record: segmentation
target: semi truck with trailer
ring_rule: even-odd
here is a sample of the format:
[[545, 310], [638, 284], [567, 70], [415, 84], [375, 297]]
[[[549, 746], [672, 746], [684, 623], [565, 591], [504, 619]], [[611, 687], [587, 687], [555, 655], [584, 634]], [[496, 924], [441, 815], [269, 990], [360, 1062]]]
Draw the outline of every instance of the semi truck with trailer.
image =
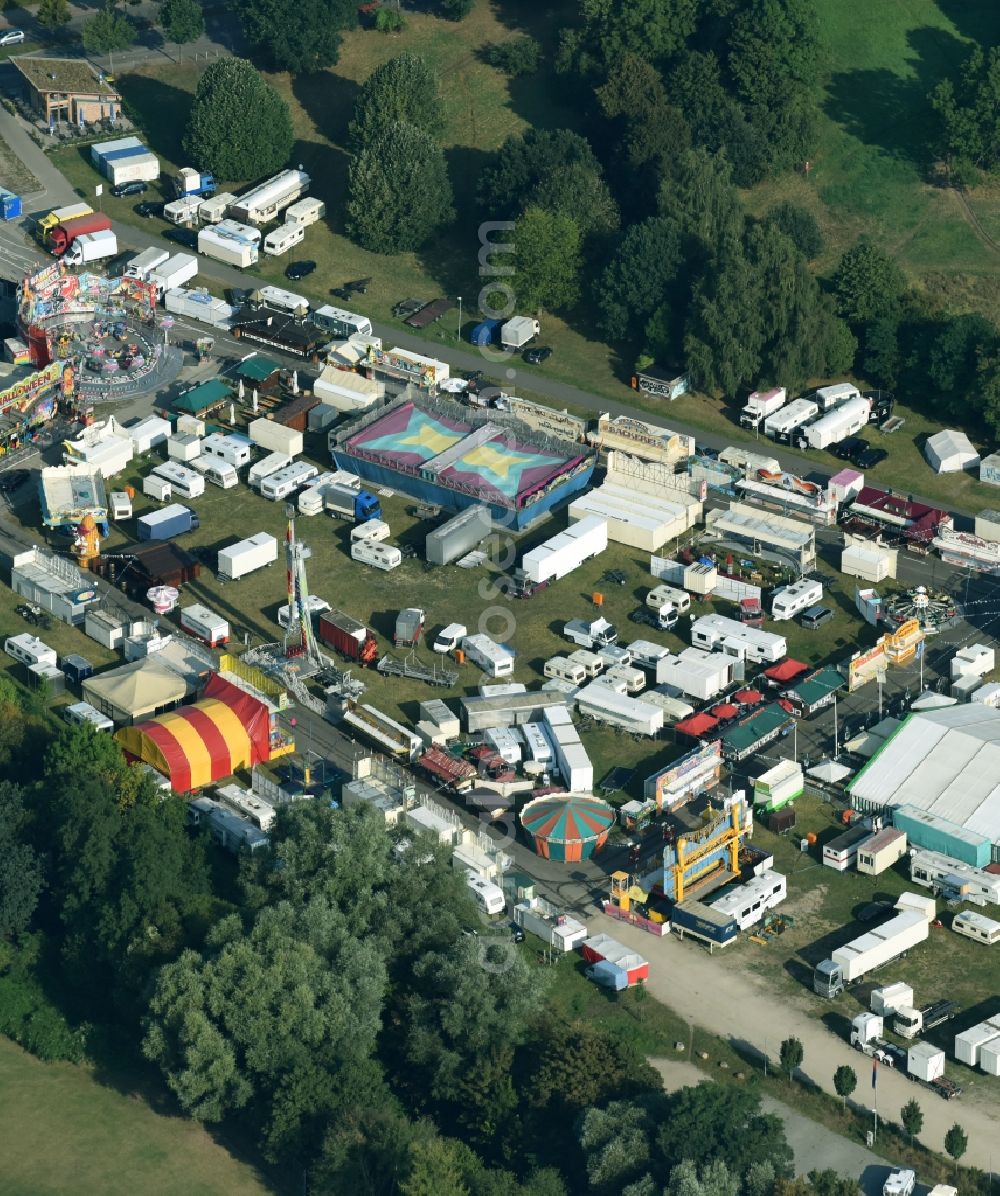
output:
[[81, 234], [75, 238], [63, 258], [67, 265], [80, 266], [104, 260], [114, 256], [118, 251], [117, 237], [113, 230], [108, 229], [97, 232]]
[[866, 932], [833, 952], [830, 958], [817, 964], [813, 974], [813, 989], [819, 995], [831, 999], [876, 969], [898, 958], [928, 938], [930, 924], [937, 914], [934, 898], [906, 892], [897, 899], [895, 916], [882, 925]]
[[110, 217], [102, 213], [90, 213], [56, 224], [49, 233], [48, 243], [51, 253], [56, 256], [62, 256], [78, 236], [111, 230], [112, 224]]
[[73, 219], [91, 214], [94, 210], [86, 203], [77, 203], [52, 210], [39, 219], [37, 225], [39, 238], [43, 244], [47, 244], [50, 239], [52, 230], [57, 225]]
[[894, 1033], [905, 1039], [913, 1039], [943, 1024], [955, 1016], [960, 1010], [959, 1004], [951, 1000], [942, 1000], [923, 1007], [902, 1006], [894, 1011], [892, 1027]]
[[765, 418], [763, 428], [766, 435], [781, 443], [790, 444], [795, 430], [817, 416], [820, 412], [819, 405], [810, 399], [797, 399]]
[[855, 435], [869, 423], [870, 401], [857, 395], [813, 421], [798, 429], [795, 439], [798, 448], [824, 449], [849, 436]]
[[924, 1042], [915, 1042], [904, 1049], [884, 1039], [884, 1018], [872, 1012], [862, 1012], [851, 1021], [850, 1044], [864, 1054], [875, 1059], [884, 1066], [897, 1069], [908, 1078], [934, 1091], [945, 1099], [952, 1099], [961, 1095], [962, 1087], [945, 1076], [946, 1055], [944, 1050]]
[[376, 664], [379, 657], [378, 644], [373, 632], [357, 620], [341, 611], [332, 609], [320, 614], [318, 626], [318, 635], [323, 642], [333, 648], [342, 656], [363, 666]]
[[785, 405], [787, 401], [787, 391], [785, 387], [775, 387], [767, 390], [752, 392], [748, 397], [747, 403], [741, 410], [739, 420], [741, 426], [750, 428], [757, 429], [763, 420], [772, 415]]
[[323, 507], [335, 518], [350, 519], [358, 523], [381, 518], [381, 508], [378, 498], [364, 489], [356, 489], [341, 483], [334, 483], [325, 487], [323, 495]]

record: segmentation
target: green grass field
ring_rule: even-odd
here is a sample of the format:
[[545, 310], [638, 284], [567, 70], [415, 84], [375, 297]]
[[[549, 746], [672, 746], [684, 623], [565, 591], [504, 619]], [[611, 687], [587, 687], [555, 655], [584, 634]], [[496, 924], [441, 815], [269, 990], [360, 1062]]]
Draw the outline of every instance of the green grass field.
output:
[[101, 1085], [85, 1067], [40, 1062], [6, 1039], [0, 1038], [0, 1113], [4, 1126], [4, 1163], [0, 1187], [7, 1196], [54, 1196], [71, 1191], [109, 1196], [130, 1196], [140, 1192], [166, 1196], [228, 1196], [233, 1193], [260, 1194], [278, 1190], [264, 1182], [252, 1167], [238, 1161], [212, 1140], [209, 1133], [191, 1121], [154, 1112], [140, 1097]]

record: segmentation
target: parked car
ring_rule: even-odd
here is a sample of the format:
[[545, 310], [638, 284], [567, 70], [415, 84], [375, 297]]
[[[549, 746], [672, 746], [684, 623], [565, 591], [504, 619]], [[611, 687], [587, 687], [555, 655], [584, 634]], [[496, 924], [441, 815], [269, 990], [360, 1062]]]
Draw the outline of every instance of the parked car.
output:
[[162, 217], [165, 204], [161, 201], [144, 201], [134, 206], [134, 210], [137, 214], [145, 218]]
[[17, 29], [12, 29], [0, 34], [0, 46], [20, 44], [25, 41], [25, 34], [23, 30]]
[[285, 277], [292, 281], [298, 281], [304, 279], [315, 271], [317, 264], [315, 261], [306, 260], [291, 262], [286, 268], [285, 273]]
[[511, 935], [512, 941], [516, 944], [522, 944], [525, 940], [525, 934], [523, 929], [515, 923], [511, 923]]
[[552, 356], [553, 350], [549, 347], [543, 346], [530, 348], [525, 350], [522, 355], [525, 362], [529, 364], [539, 365], [545, 362], [548, 358]]
[[831, 608], [823, 606], [815, 606], [806, 610], [801, 617], [801, 625], [807, 629], [816, 629], [823, 625], [834, 617], [834, 613]]
[[197, 250], [198, 246], [198, 239], [197, 235], [193, 230], [185, 228], [176, 227], [166, 230], [164, 234], [165, 238], [172, 240], [186, 249], [193, 250]]
[[856, 455], [869, 447], [864, 438], [856, 436], [849, 436], [831, 446], [831, 451], [839, 460], [852, 461]]
[[25, 469], [14, 469], [0, 474], [0, 493], [7, 494], [12, 493], [20, 487], [29, 477], [29, 471]]
[[873, 446], [867, 446], [865, 450], [859, 453], [852, 459], [852, 463], [862, 470], [868, 470], [873, 468], [879, 464], [887, 458], [888, 453], [884, 448]]
[[142, 194], [147, 191], [148, 187], [146, 182], [139, 180], [133, 180], [112, 186], [111, 190], [111, 194], [118, 198]]

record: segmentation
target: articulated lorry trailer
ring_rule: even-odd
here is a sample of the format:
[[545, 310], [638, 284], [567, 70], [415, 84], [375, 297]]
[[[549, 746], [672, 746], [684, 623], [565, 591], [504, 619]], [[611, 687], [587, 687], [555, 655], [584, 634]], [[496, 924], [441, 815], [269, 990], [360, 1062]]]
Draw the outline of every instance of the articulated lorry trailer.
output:
[[820, 962], [813, 972], [813, 988], [816, 993], [827, 998], [837, 997], [847, 986], [857, 982], [874, 970], [898, 958], [928, 938], [930, 924], [936, 916], [935, 899], [912, 893], [902, 893], [896, 904], [897, 914], [886, 923], [863, 934], [832, 953], [831, 958]]

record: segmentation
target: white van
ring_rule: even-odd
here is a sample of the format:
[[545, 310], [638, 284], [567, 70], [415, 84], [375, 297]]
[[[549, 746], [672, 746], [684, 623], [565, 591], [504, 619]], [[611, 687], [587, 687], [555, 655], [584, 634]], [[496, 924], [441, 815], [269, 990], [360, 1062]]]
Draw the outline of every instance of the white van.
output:
[[483, 912], [491, 916], [503, 913], [506, 908], [506, 902], [503, 890], [496, 885], [482, 880], [470, 871], [467, 875], [466, 882], [477, 904]]
[[202, 456], [192, 462], [193, 467], [208, 481], [224, 489], [230, 489], [236, 487], [240, 481], [236, 468], [232, 465], [220, 459], [214, 459]]
[[152, 473], [168, 482], [171, 488], [173, 496], [179, 496], [190, 500], [202, 496], [205, 490], [205, 481], [201, 474], [172, 460], [154, 468]]
[[274, 229], [265, 236], [263, 242], [263, 249], [265, 253], [275, 256], [282, 255], [304, 240], [305, 234], [305, 227], [298, 224], [291, 224], [285, 223]]
[[566, 657], [557, 655], [544, 662], [543, 669], [543, 675], [547, 678], [555, 678], [569, 682], [576, 685], [583, 685], [587, 679], [587, 672], [582, 664], [572, 662]]
[[981, 914], [970, 911], [963, 911], [955, 916], [952, 923], [952, 928], [955, 932], [987, 945], [992, 945], [1000, 941], [1000, 923]]
[[89, 703], [81, 701], [65, 707], [62, 713], [67, 722], [80, 725], [87, 724], [93, 726], [96, 731], [109, 732], [114, 732], [114, 722]]
[[465, 625], [458, 623], [451, 623], [442, 629], [433, 641], [432, 650], [443, 654], [452, 652], [458, 647], [461, 641], [468, 633]]

